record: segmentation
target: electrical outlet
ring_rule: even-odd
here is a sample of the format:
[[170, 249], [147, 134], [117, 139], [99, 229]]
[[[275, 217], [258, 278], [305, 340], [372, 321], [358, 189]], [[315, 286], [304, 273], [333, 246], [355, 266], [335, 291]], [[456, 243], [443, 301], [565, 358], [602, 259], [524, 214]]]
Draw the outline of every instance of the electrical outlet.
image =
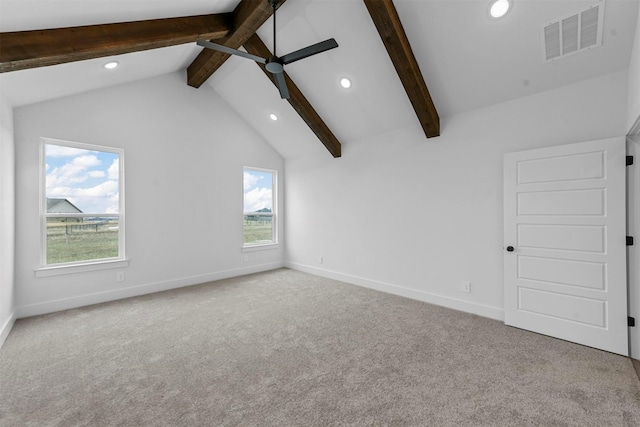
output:
[[121, 272], [117, 272], [116, 279], [117, 282], [124, 282], [125, 280], [125, 272], [123, 271], [119, 271]]
[[471, 283], [468, 281], [462, 281], [461, 284], [461, 291], [465, 293], [470, 293], [471, 291]]
[[244, 254], [243, 258], [243, 262], [246, 263], [250, 262], [249, 261], [249, 256], [248, 254]]
[[320, 256], [318, 260], [319, 265], [320, 264], [323, 264], [323, 256]]

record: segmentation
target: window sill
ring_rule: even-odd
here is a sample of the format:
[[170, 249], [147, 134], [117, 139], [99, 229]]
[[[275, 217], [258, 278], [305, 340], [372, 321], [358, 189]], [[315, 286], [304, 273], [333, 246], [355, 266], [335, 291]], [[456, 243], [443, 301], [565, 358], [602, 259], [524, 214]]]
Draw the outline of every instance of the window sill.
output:
[[129, 263], [129, 259], [118, 259], [116, 260], [112, 260], [89, 262], [83, 264], [65, 265], [43, 267], [35, 270], [35, 276], [39, 278], [42, 277], [46, 277], [94, 271], [128, 267]]
[[241, 249], [242, 252], [252, 252], [256, 251], [265, 250], [278, 249], [279, 247], [279, 243], [267, 243], [265, 244], [259, 244], [244, 246]]

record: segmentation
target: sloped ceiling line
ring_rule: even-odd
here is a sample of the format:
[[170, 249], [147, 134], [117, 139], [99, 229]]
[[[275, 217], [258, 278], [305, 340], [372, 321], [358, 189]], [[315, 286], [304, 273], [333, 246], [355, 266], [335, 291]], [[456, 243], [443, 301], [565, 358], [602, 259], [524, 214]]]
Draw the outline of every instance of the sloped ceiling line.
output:
[[427, 138], [440, 136], [440, 127], [439, 116], [431, 97], [399, 17], [392, 0], [363, 0], [402, 83]]
[[[341, 144], [308, 101], [294, 82], [290, 78], [286, 72], [283, 72], [286, 83], [290, 96], [288, 100], [290, 104], [314, 133], [332, 155], [335, 158], [341, 157]], [[245, 49], [251, 54], [266, 58], [270, 57], [273, 55], [260, 38], [255, 34], [244, 43]], [[264, 65], [255, 62], [271, 80], [276, 85], [274, 75], [267, 71]]]
[[[215, 40], [229, 47], [237, 48], [247, 43], [247, 48], [259, 51], [261, 56], [270, 57], [271, 53], [261, 40], [254, 34], [272, 13], [272, 8], [266, 0], [242, 0], [232, 13], [174, 18], [30, 31], [0, 33], [0, 71], [6, 72], [121, 54], [186, 43], [192, 43], [199, 39]], [[341, 157], [341, 144], [292, 80], [284, 75], [291, 94], [290, 104], [333, 156]], [[204, 49], [188, 68], [188, 84], [199, 87], [228, 59], [229, 55]], [[252, 36], [253, 43], [246, 42]]]
[[[255, 32], [273, 14], [273, 9], [266, 0], [242, 0], [234, 10], [233, 15], [234, 28], [227, 37], [219, 42], [230, 48], [237, 49], [242, 46], [250, 53], [267, 59], [273, 55]], [[324, 145], [334, 158], [341, 157], [341, 144], [296, 85], [286, 73], [284, 75], [290, 97], [288, 101], [293, 108]], [[231, 55], [208, 49], [204, 49], [187, 69], [187, 81], [190, 86], [200, 87]], [[268, 77], [275, 83], [274, 76], [265, 69], [263, 65], [258, 64]], [[285, 0], [281, 0], [278, 7], [281, 7]]]
[[[241, 0], [232, 13], [194, 16], [55, 29], [0, 33], [0, 72], [13, 71], [145, 50], [192, 42], [200, 38], [214, 40], [236, 49], [244, 45], [261, 56], [272, 56], [268, 49], [254, 33], [274, 12], [267, 0]], [[366, 5], [428, 138], [439, 135], [439, 118], [414, 57], [394, 6], [391, 0], [364, 0]], [[290, 78], [286, 76], [287, 83], [295, 94], [290, 101], [291, 105], [334, 157], [341, 157], [341, 144]], [[228, 58], [228, 54], [204, 49], [188, 68], [188, 84], [195, 87], [201, 86]]]

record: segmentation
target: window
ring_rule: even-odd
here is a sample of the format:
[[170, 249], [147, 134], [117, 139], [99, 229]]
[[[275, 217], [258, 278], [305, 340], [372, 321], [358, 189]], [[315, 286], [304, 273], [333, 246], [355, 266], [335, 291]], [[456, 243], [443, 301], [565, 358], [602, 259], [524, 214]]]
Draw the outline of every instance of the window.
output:
[[41, 263], [43, 267], [85, 264], [111, 260], [124, 260], [124, 208], [123, 175], [123, 150], [48, 139], [42, 139], [42, 188], [41, 211], [43, 238]]
[[272, 244], [277, 243], [275, 201], [276, 175], [276, 171], [252, 168], [244, 168], [243, 173], [244, 194], [243, 225], [244, 247]]

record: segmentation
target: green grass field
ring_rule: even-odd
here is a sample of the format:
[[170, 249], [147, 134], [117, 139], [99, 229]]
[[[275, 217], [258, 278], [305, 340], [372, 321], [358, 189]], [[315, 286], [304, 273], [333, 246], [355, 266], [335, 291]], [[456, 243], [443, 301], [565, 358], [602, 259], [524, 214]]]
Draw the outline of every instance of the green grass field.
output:
[[[47, 223], [47, 264], [55, 264], [111, 258], [118, 257], [118, 221], [96, 223], [87, 222], [80, 224], [59, 222], [61, 223]], [[244, 221], [244, 244], [253, 244], [268, 243], [273, 241], [271, 224], [257, 221]]]
[[271, 223], [260, 223], [256, 221], [245, 221], [244, 226], [244, 244], [255, 244], [273, 242], [272, 231], [272, 227]]
[[47, 223], [47, 264], [55, 264], [89, 260], [93, 260], [118, 257], [118, 225], [117, 221], [109, 222], [76, 224], [72, 223]]

